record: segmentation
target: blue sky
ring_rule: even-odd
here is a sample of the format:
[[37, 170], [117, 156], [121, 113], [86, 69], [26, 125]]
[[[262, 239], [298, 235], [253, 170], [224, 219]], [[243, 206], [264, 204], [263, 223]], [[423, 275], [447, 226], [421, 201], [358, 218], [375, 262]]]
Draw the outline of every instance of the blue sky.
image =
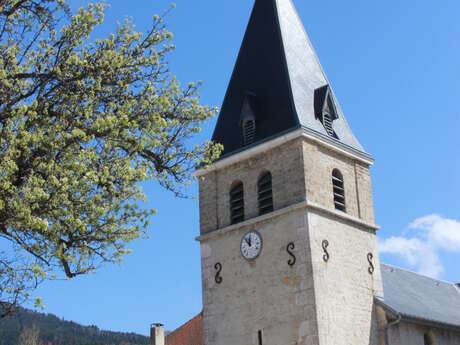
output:
[[[460, 2], [456, 0], [437, 2], [426, 0], [349, 1], [333, 0], [321, 1], [293, 0], [353, 131], [364, 147], [376, 160], [372, 173], [375, 210], [382, 250], [382, 261], [429, 274], [446, 280], [460, 281], [460, 184], [458, 180], [460, 165], [460, 44]], [[95, 324], [101, 328], [147, 334], [150, 322], [163, 322], [170, 331], [201, 311], [201, 288], [199, 246], [194, 239], [199, 232], [198, 203], [196, 199], [177, 199], [152, 183], [145, 186], [150, 206], [157, 208], [158, 214], [152, 218], [149, 240], [139, 240], [131, 245], [133, 252], [121, 266], [106, 266], [94, 274], [69, 281], [48, 282], [42, 285], [36, 293], [44, 298], [45, 311], [84, 324]], [[174, 32], [177, 49], [171, 57], [171, 69], [184, 84], [190, 81], [203, 80], [202, 102], [211, 105], [221, 105], [250, 13], [253, 1], [177, 0], [177, 8], [168, 17], [168, 28]], [[146, 31], [154, 13], [161, 13], [169, 7], [170, 1], [112, 0], [104, 25], [97, 30], [96, 35], [102, 36], [113, 30], [117, 22], [130, 15], [139, 31]], [[215, 121], [209, 121], [197, 140], [210, 139]], [[71, 4], [77, 8], [89, 2], [73, 0]], [[197, 197], [197, 187], [190, 188], [190, 195]]]

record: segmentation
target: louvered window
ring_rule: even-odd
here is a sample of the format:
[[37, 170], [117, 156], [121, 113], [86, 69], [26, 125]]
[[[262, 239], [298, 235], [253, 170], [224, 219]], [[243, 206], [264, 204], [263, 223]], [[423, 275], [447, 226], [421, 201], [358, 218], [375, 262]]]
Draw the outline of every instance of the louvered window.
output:
[[329, 136], [334, 136], [334, 131], [332, 125], [333, 120], [332, 122], [331, 116], [329, 112], [324, 112], [323, 117], [323, 124], [325, 129]]
[[273, 204], [272, 181], [271, 172], [266, 172], [259, 178], [258, 185], [258, 192], [259, 214], [262, 215], [273, 211]]
[[230, 200], [231, 222], [233, 224], [238, 223], [244, 220], [244, 191], [242, 182], [235, 183], [230, 192]]
[[243, 136], [244, 146], [249, 145], [253, 143], [254, 141], [256, 128], [255, 127], [255, 121], [252, 119], [246, 119], [243, 124]]
[[343, 176], [339, 170], [335, 169], [332, 174], [333, 191], [335, 208], [344, 212], [346, 212], [345, 197], [344, 183]]
[[328, 84], [315, 90], [314, 95], [314, 105], [315, 117], [322, 123], [324, 128], [327, 135], [332, 137], [338, 139], [338, 137], [334, 130], [334, 121], [338, 119], [337, 109], [334, 102], [332, 91]]
[[337, 118], [336, 112], [335, 111], [335, 107], [332, 101], [332, 99], [330, 94], [328, 91], [326, 101], [323, 111], [323, 124], [326, 131], [328, 135], [334, 137], [333, 121]]

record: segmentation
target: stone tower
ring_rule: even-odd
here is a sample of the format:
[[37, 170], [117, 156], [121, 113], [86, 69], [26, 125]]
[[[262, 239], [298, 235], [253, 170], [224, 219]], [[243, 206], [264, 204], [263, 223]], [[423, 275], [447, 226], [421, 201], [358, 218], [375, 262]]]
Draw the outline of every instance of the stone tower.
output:
[[378, 344], [373, 297], [383, 295], [377, 247], [369, 168], [374, 160], [364, 150], [351, 131], [291, 0], [256, 0], [212, 139], [225, 145], [223, 156], [208, 169], [198, 171], [200, 200], [200, 234], [202, 269], [204, 337], [205, 345], [359, 345]]

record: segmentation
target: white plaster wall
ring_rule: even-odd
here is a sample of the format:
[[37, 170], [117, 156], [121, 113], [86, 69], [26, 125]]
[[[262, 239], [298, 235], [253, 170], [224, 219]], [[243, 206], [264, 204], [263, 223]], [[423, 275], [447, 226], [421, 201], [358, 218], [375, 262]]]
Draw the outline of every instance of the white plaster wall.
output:
[[405, 322], [402, 322], [394, 327], [390, 328], [389, 333], [389, 345], [424, 345], [424, 334], [431, 333], [434, 339], [435, 345], [460, 345], [460, 332], [457, 332], [417, 325]]

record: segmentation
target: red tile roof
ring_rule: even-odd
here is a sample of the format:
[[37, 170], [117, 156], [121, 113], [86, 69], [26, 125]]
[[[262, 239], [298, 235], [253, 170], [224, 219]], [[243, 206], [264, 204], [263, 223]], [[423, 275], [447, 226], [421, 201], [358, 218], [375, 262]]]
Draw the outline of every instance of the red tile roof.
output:
[[174, 331], [168, 334], [165, 339], [165, 345], [204, 345], [203, 330], [203, 319], [202, 312], [192, 319]]

